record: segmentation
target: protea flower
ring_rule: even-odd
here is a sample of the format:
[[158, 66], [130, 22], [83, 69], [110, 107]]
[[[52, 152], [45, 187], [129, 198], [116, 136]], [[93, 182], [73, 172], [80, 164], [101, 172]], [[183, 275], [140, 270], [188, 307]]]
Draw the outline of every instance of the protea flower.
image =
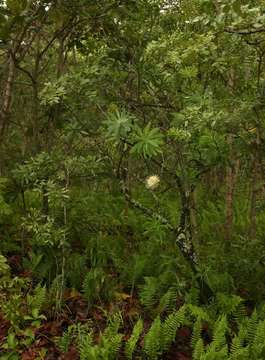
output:
[[147, 189], [152, 190], [156, 189], [159, 185], [160, 181], [160, 179], [158, 175], [153, 175], [148, 177], [147, 177], [145, 181], [146, 187]]

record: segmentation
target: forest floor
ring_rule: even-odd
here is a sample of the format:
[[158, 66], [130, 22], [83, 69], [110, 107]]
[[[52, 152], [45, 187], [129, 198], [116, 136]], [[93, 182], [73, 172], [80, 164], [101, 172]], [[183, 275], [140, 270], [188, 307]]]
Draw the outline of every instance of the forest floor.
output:
[[[88, 304], [81, 293], [72, 289], [65, 289], [63, 296], [63, 307], [59, 312], [49, 308], [44, 311], [45, 318], [37, 328], [33, 328], [34, 334], [34, 340], [29, 346], [21, 348], [20, 355], [21, 360], [45, 359], [48, 360], [75, 360], [79, 359], [79, 354], [75, 345], [71, 345], [69, 349], [66, 353], [62, 353], [56, 345], [56, 339], [63, 335], [64, 331], [71, 325], [78, 323], [84, 324], [88, 322], [91, 324], [96, 335], [95, 341], [97, 342], [99, 335], [105, 328], [107, 315], [115, 310], [121, 311], [123, 318], [123, 325], [122, 332], [126, 341], [131, 335], [132, 322], [139, 316], [144, 320], [144, 329], [148, 329], [153, 320], [147, 315], [136, 294], [117, 293], [117, 301], [110, 303], [104, 303], [101, 301], [88, 308]], [[192, 360], [190, 344], [191, 336], [191, 330], [187, 327], [183, 327], [178, 330], [175, 342], [167, 353], [160, 359], [171, 360]], [[24, 270], [21, 264], [21, 258], [18, 256], [10, 256], [8, 261], [14, 275], [22, 279], [31, 278], [31, 273]], [[6, 320], [4, 314], [0, 314], [0, 347], [6, 340], [10, 326], [10, 322]], [[175, 303], [177, 308], [181, 305], [183, 301], [179, 300]], [[143, 337], [139, 342], [140, 349], [143, 344]], [[138, 357], [136, 350], [135, 359], [142, 359], [142, 357]], [[119, 359], [125, 359], [122, 353]], [[31, 280], [32, 287], [34, 282], [32, 278]]]

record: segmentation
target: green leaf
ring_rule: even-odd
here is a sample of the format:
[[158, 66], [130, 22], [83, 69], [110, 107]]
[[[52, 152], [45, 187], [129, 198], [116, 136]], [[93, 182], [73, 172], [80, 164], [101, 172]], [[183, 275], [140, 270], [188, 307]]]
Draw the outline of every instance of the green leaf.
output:
[[14, 333], [9, 333], [7, 339], [8, 348], [13, 349], [15, 349], [18, 343], [18, 342]]
[[135, 154], [145, 157], [143, 158], [147, 158], [155, 156], [162, 152], [161, 146], [163, 145], [163, 136], [160, 132], [159, 128], [151, 128], [151, 124], [149, 122], [148, 125], [142, 130], [141, 128], [137, 127], [135, 135], [135, 144], [131, 149], [131, 154]]
[[129, 114], [124, 111], [121, 112], [117, 111], [113, 112], [115, 113], [110, 113], [108, 116], [107, 121], [106, 119], [105, 124], [107, 128], [107, 134], [106, 132], [107, 137], [114, 141], [118, 142], [121, 140], [125, 140], [131, 132], [135, 122], [136, 122], [136, 118], [130, 114]]
[[26, 9], [27, 5], [27, 0], [6, 0], [6, 4], [8, 8], [13, 14], [18, 15]]

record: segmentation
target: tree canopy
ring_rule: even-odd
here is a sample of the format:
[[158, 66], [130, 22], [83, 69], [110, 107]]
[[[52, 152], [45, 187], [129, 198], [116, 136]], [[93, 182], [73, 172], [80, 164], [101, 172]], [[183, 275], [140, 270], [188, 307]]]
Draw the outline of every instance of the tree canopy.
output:
[[0, 0], [0, 272], [0, 319], [4, 320], [0, 332], [1, 359], [123, 359], [263, 359], [265, 355], [264, 274], [265, 186], [264, 182], [265, 106], [265, 1], [223, 0], [51, 0]]

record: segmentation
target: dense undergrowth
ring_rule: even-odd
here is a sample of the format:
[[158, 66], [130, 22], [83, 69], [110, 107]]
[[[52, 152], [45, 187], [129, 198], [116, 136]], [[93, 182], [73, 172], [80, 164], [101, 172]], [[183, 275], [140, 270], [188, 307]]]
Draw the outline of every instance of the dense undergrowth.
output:
[[265, 14], [265, 1], [225, 0], [57, 0], [0, 0], [0, 312], [0, 360], [64, 359], [99, 360], [261, 360], [265, 359], [265, 244], [265, 183], [264, 179], [265, 111]]
[[[140, 213], [130, 210], [126, 213], [126, 202], [112, 194], [74, 189], [68, 193], [69, 210], [67, 231], [63, 226], [59, 228], [51, 221], [47, 222], [39, 221], [32, 212], [19, 223], [19, 198], [10, 204], [11, 184], [2, 180], [2, 197], [6, 208], [5, 223], [5, 236], [2, 240], [1, 270], [1, 359], [56, 359], [125, 359], [264, 359], [265, 306], [262, 301], [264, 294], [260, 286], [264, 272], [262, 243], [256, 241], [245, 249], [242, 245], [246, 225], [241, 218], [243, 212], [238, 212], [235, 222], [237, 234], [230, 249], [229, 260], [225, 256], [221, 240], [223, 235], [217, 232], [214, 224], [220, 224], [222, 215], [221, 205], [209, 199], [199, 219], [196, 243], [201, 262], [205, 266], [198, 275], [205, 278], [213, 292], [206, 304], [201, 301], [199, 283], [180, 253], [168, 230], [157, 222], [148, 220]], [[38, 198], [33, 190], [27, 190], [24, 195], [30, 209], [38, 207]], [[171, 196], [164, 195], [162, 200], [170, 216], [171, 202], [178, 201]], [[71, 247], [56, 240], [65, 232], [72, 241]], [[60, 218], [60, 202], [53, 204], [50, 211]], [[62, 278], [62, 267], [64, 263], [64, 278]], [[62, 256], [64, 246], [64, 262]]]

